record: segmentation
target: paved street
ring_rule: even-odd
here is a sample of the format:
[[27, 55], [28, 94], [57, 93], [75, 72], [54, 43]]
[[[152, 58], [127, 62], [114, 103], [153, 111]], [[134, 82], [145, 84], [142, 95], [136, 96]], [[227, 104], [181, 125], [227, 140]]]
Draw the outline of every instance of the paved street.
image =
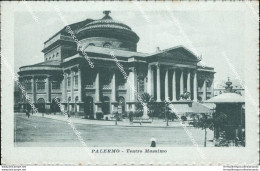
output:
[[[157, 147], [164, 146], [173, 147], [194, 146], [182, 127], [173, 127], [169, 128], [165, 127], [157, 128], [159, 127], [136, 127], [118, 126], [110, 125], [112, 126], [101, 125], [79, 124], [74, 124], [77, 130], [79, 131], [87, 146], [98, 147], [114, 147], [112, 146], [123, 147], [131, 146], [140, 147], [150, 147], [150, 139], [153, 137], [157, 139]], [[15, 113], [15, 146], [39, 146], [58, 147], [81, 146], [81, 144], [73, 130], [67, 122], [37, 116], [33, 116], [28, 119], [24, 113]], [[203, 146], [204, 140], [204, 130], [189, 127], [188, 129], [192, 134], [199, 146]], [[208, 131], [208, 140], [212, 139], [213, 135], [212, 131]], [[208, 142], [209, 146], [210, 142]]]

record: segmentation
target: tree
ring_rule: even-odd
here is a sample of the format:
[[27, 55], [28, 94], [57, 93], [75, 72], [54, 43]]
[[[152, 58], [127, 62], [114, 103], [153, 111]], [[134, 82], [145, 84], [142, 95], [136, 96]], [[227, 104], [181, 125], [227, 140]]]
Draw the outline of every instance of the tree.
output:
[[166, 122], [166, 126], [170, 126], [169, 125], [168, 123], [171, 118], [172, 122], [174, 119], [178, 119], [177, 118], [176, 114], [172, 111], [170, 110], [172, 110], [170, 107], [171, 102], [170, 104], [167, 100], [165, 100], [164, 104], [164, 108], [163, 112], [164, 110], [164, 115]]
[[225, 135], [220, 133], [224, 131], [225, 124], [226, 126], [228, 123], [227, 116], [228, 115], [222, 112], [218, 112], [220, 113], [214, 113], [213, 116], [213, 121], [215, 134], [215, 138], [218, 139], [220, 134], [223, 135]]
[[207, 129], [214, 130], [217, 132], [221, 129], [221, 131], [223, 127], [224, 129], [224, 124], [225, 126], [227, 122], [226, 117], [227, 119], [227, 115], [221, 112], [219, 113], [214, 113], [212, 118], [211, 116], [204, 114], [202, 114], [202, 118], [201, 116], [198, 120], [194, 120], [193, 122], [189, 123], [195, 127], [203, 129], [205, 131], [204, 146], [205, 147], [206, 147], [207, 137]]
[[154, 111], [155, 107], [154, 99], [151, 95], [147, 93], [143, 93], [140, 97], [139, 99], [138, 97], [138, 103], [136, 105], [137, 111], [141, 111], [143, 112], [144, 105], [147, 105], [148, 111], [148, 116], [153, 118]]
[[203, 129], [205, 131], [204, 140], [204, 147], [206, 147], [207, 137], [207, 129], [213, 130], [214, 127], [213, 122], [213, 118], [208, 116], [209, 115], [203, 114], [201, 118], [199, 120], [189, 123], [195, 127]]

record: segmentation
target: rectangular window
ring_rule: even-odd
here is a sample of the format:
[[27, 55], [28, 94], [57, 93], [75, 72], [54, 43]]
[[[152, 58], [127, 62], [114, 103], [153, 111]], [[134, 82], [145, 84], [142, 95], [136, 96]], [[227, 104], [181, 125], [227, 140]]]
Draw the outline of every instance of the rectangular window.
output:
[[56, 81], [53, 81], [52, 84], [52, 88], [53, 90], [57, 90], [60, 89], [60, 82]]
[[78, 84], [78, 75], [74, 76], [74, 88], [77, 88]]
[[71, 84], [71, 78], [69, 77], [67, 77], [67, 87], [70, 88]]
[[143, 79], [139, 79], [138, 84], [138, 92], [144, 92], [144, 80]]
[[31, 82], [26, 82], [25, 85], [25, 89], [28, 90], [32, 90], [32, 86]]
[[37, 85], [37, 90], [44, 90], [45, 88], [45, 82], [41, 81], [39, 81], [35, 84]]

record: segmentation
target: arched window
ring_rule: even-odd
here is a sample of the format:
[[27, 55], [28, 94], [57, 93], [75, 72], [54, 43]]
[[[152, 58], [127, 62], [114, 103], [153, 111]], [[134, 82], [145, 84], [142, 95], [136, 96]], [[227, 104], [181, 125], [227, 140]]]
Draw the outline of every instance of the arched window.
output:
[[56, 56], [57, 58], [59, 54], [59, 53], [57, 51]]
[[110, 100], [108, 96], [104, 96], [102, 99], [102, 110], [104, 114], [109, 114], [110, 112]]
[[71, 97], [68, 97], [68, 102], [70, 102], [71, 101]]
[[79, 99], [77, 95], [75, 98], [75, 102], [78, 102]]
[[45, 103], [45, 100], [43, 98], [39, 98], [37, 101], [37, 103]]
[[107, 42], [105, 43], [104, 43], [103, 47], [108, 48], [112, 47], [111, 46], [111, 44]]
[[60, 106], [59, 108], [60, 100], [60, 99], [56, 97], [52, 99], [51, 107], [51, 111], [54, 112], [60, 112]]

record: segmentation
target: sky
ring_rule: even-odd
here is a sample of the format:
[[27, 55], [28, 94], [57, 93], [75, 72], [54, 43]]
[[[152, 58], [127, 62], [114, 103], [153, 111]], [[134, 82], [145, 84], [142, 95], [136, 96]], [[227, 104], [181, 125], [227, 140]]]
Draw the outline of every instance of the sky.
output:
[[[244, 76], [245, 40], [245, 18], [243, 12], [235, 11], [204, 11], [200, 12], [188, 11], [150, 11], [146, 12], [139, 8], [135, 11], [127, 11], [123, 12], [117, 11], [111, 11], [110, 15], [113, 19], [124, 23], [131, 27], [133, 31], [137, 33], [140, 38], [138, 45], [137, 51], [141, 52], [150, 53], [156, 51], [156, 47], [160, 47], [161, 50], [181, 45], [189, 49], [202, 58], [203, 63], [207, 66], [214, 67], [215, 73], [215, 80], [226, 80], [229, 75], [231, 79], [236, 78], [223, 54], [224, 52], [230, 62], [235, 68], [242, 80], [244, 80]], [[15, 72], [19, 71], [19, 67], [26, 65], [30, 65], [44, 61], [42, 50], [44, 41], [63, 28], [64, 24], [55, 10], [52, 12], [34, 12], [34, 15], [37, 16], [39, 22], [35, 22], [30, 12], [15, 12], [14, 34], [15, 36]], [[82, 12], [63, 12], [64, 19], [70, 24], [84, 20], [88, 18], [96, 19], [100, 19], [104, 16], [102, 11], [86, 11]]]

